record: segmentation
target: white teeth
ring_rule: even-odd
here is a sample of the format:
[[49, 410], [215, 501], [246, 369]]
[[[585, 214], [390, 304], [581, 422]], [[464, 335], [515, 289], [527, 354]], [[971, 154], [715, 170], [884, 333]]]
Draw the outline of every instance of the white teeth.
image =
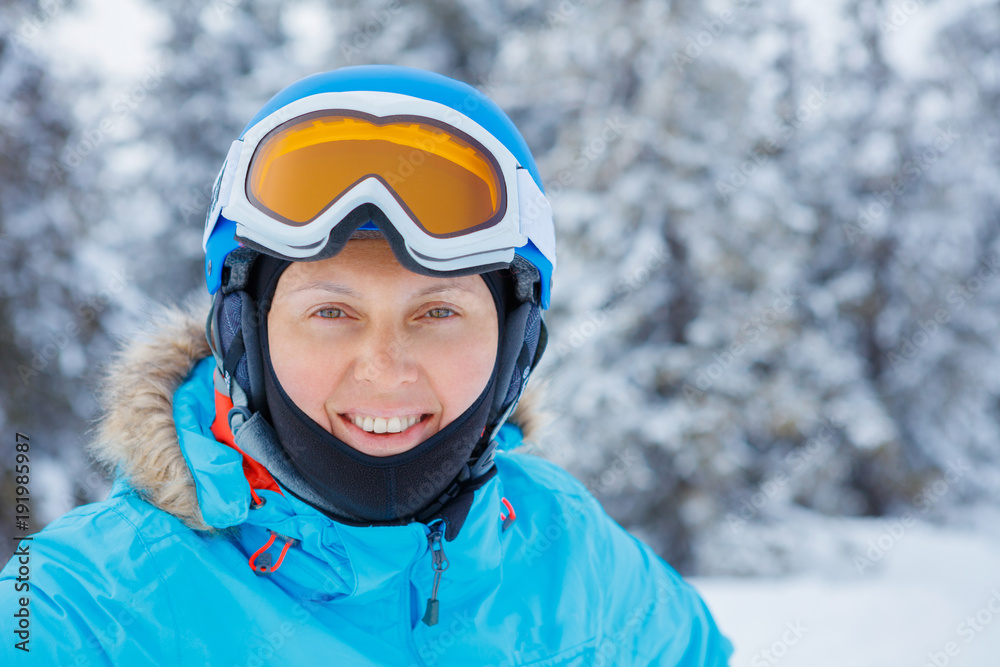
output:
[[394, 416], [390, 418], [355, 415], [350, 419], [353, 423], [367, 432], [381, 433], [398, 433], [406, 430], [415, 424], [420, 420], [420, 415], [416, 415], [405, 417]]

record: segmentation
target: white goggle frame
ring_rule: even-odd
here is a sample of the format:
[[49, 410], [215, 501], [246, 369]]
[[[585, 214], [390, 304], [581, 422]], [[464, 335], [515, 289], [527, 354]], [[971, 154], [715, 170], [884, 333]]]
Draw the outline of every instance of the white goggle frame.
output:
[[[395, 93], [371, 91], [351, 91], [316, 94], [294, 101], [264, 118], [248, 130], [240, 140], [234, 141], [217, 179], [203, 240], [203, 248], [222, 216], [236, 223], [236, 239], [246, 239], [291, 259], [307, 259], [320, 253], [325, 246], [332, 229], [360, 205], [373, 204], [383, 212], [403, 239], [408, 253], [419, 264], [431, 270], [447, 271], [512, 261], [516, 249], [530, 242], [555, 266], [555, 245], [551, 206], [529, 172], [520, 166], [511, 152], [490, 133], [466, 115], [442, 104]], [[258, 143], [276, 127], [299, 116], [323, 110], [360, 112], [379, 117], [398, 115], [425, 117], [471, 136], [492, 154], [499, 165], [506, 192], [506, 210], [501, 220], [487, 228], [445, 238], [431, 236], [407, 213], [388, 189], [376, 177], [364, 178], [313, 220], [301, 226], [292, 226], [274, 218], [252, 205], [246, 194], [247, 171]]]

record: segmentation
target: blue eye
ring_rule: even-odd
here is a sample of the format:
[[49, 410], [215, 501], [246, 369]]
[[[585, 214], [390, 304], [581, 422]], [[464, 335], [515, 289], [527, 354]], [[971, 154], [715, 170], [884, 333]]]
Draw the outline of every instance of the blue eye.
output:
[[[343, 315], [343, 311], [338, 308], [324, 308], [316, 312], [320, 317], [326, 319], [335, 319], [340, 317]], [[334, 313], [331, 315], [328, 313]]]
[[441, 319], [448, 317], [455, 313], [451, 309], [445, 308], [433, 308], [428, 311], [427, 315], [432, 318]]

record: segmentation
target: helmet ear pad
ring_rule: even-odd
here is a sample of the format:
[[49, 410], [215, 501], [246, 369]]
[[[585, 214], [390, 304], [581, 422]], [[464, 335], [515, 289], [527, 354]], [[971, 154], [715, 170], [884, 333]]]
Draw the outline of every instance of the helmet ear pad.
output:
[[263, 364], [259, 341], [259, 311], [255, 301], [245, 290], [240, 289], [226, 293], [217, 292], [213, 306], [213, 325], [218, 336], [217, 341], [225, 375], [243, 391], [247, 400], [247, 407], [252, 413], [266, 408], [263, 374]]
[[546, 345], [547, 333], [538, 304], [523, 302], [507, 314], [498, 364], [497, 389], [488, 424], [493, 427], [517, 402], [532, 370], [537, 364]]

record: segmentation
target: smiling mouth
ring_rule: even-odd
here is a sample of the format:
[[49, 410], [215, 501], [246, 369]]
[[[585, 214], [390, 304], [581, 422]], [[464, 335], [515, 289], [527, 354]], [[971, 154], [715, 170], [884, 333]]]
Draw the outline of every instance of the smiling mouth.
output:
[[361, 414], [345, 415], [341, 417], [368, 433], [381, 434], [391, 434], [402, 433], [425, 419], [426, 414], [420, 414], [396, 416], [387, 418]]

